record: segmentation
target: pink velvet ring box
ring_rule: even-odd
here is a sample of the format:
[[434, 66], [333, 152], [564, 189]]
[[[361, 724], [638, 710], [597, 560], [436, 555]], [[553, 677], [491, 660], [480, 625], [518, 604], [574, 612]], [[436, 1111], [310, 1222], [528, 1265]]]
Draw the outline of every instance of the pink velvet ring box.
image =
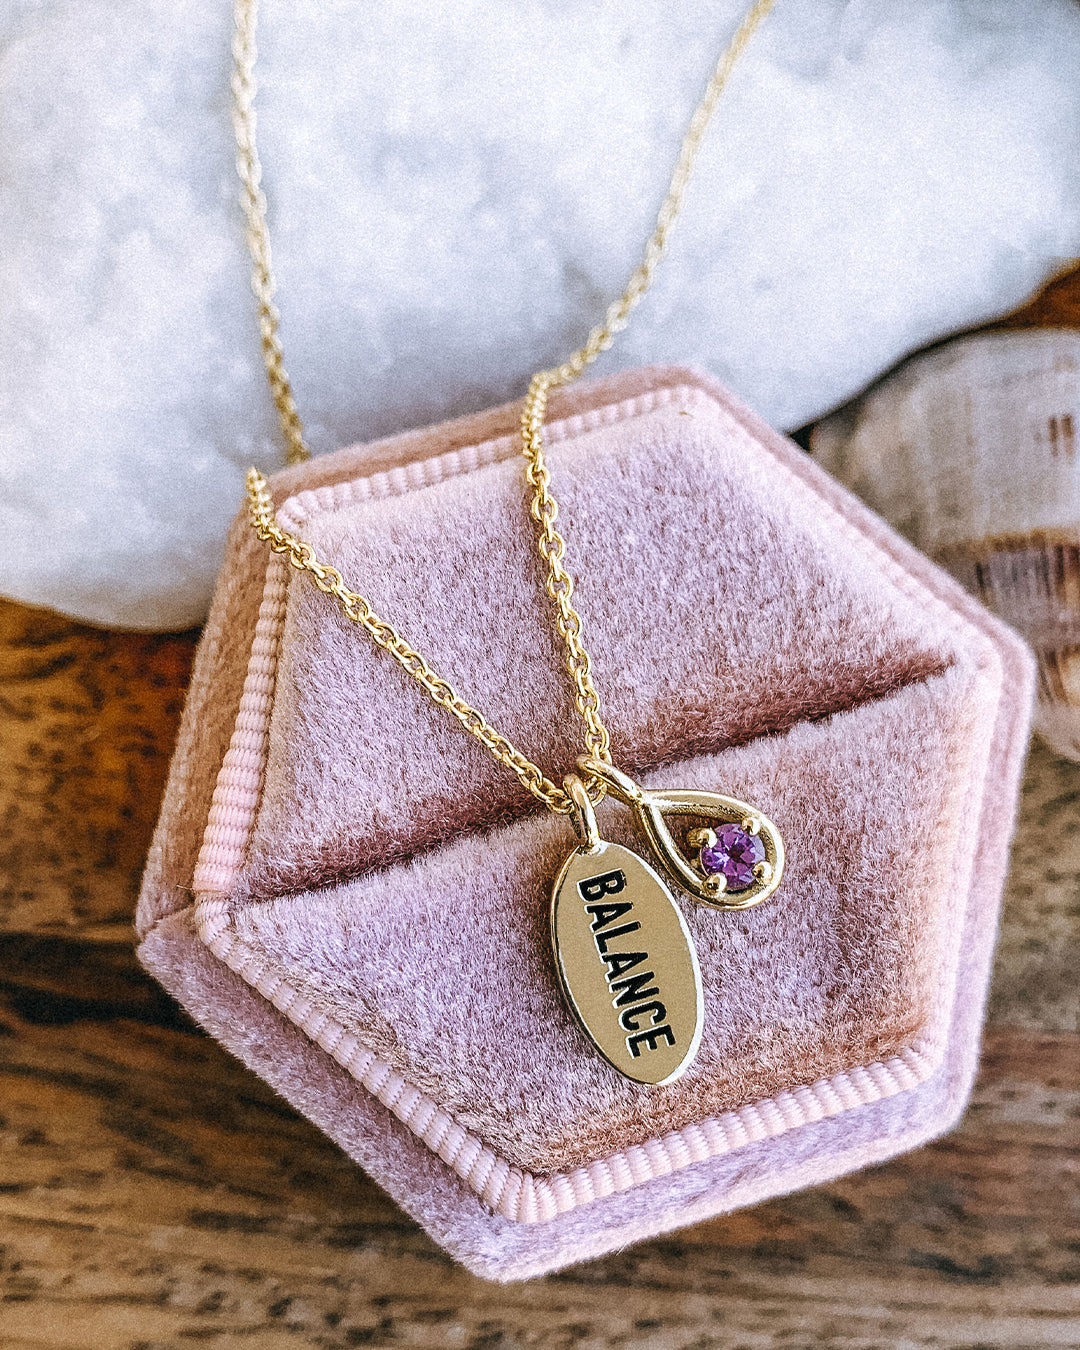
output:
[[[554, 395], [547, 430], [553, 488], [616, 762], [648, 786], [710, 789], [756, 803], [782, 830], [788, 861], [780, 892], [760, 907], [729, 914], [677, 897], [699, 952], [706, 1008], [701, 1050], [682, 1079], [655, 1089], [623, 1079], [594, 1051], [563, 1002], [551, 954], [548, 912], [551, 882], [574, 841], [568, 822], [543, 809], [313, 586], [237, 521], [201, 647], [139, 906], [140, 959], [210, 1032], [330, 1135], [455, 1257], [492, 1279], [526, 1278], [888, 1157], [942, 1132], [958, 1117], [970, 1088], [1029, 719], [1033, 665], [1019, 640], [809, 461], [704, 375], [660, 367], [604, 379]], [[272, 480], [279, 515], [526, 753], [558, 780], [580, 753], [581, 732], [543, 586], [512, 406], [320, 458]], [[603, 837], [642, 849], [630, 811], [606, 800], [597, 811]]]

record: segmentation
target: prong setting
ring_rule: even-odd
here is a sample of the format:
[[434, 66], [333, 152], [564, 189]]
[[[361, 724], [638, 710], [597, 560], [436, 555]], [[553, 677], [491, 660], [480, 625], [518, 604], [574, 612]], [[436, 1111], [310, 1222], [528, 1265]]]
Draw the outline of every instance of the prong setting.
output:
[[700, 827], [690, 830], [687, 835], [687, 844], [698, 849], [695, 870], [700, 877], [706, 899], [716, 903], [721, 896], [746, 893], [748, 899], [770, 883], [774, 870], [765, 857], [766, 849], [762, 834], [764, 823], [762, 818], [750, 810], [719, 824], [718, 828]]

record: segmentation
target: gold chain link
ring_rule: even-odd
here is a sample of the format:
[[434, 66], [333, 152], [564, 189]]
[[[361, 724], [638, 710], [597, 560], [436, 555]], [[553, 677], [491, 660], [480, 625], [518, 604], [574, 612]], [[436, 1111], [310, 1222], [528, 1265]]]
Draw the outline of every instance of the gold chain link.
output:
[[[559, 507], [551, 492], [544, 451], [543, 426], [550, 389], [575, 382], [628, 324], [631, 313], [651, 286], [655, 270], [663, 257], [711, 118], [736, 62], [776, 0], [755, 0], [720, 58], [685, 134], [667, 193], [641, 260], [624, 290], [580, 348], [557, 367], [533, 375], [520, 419], [521, 441], [533, 494], [531, 513], [539, 528], [538, 549], [548, 571], [546, 588], [556, 610], [556, 624], [566, 649], [566, 666], [574, 687], [574, 702], [586, 726], [586, 753], [610, 765], [610, 743], [583, 638], [583, 621], [572, 604], [574, 581], [563, 565], [566, 543], [555, 527]], [[336, 599], [346, 617], [358, 625], [501, 762], [516, 774], [525, 787], [552, 810], [563, 814], [573, 809], [569, 796], [503, 736], [384, 621], [377, 617], [364, 597], [349, 589], [336, 569], [319, 561], [310, 546], [278, 526], [265, 478], [252, 468], [247, 475], [249, 515], [257, 536]], [[232, 91], [239, 177], [265, 366], [291, 464], [310, 459], [284, 362], [279, 336], [272, 261], [256, 141], [255, 78], [257, 0], [236, 0]], [[598, 800], [607, 789], [594, 775], [585, 782], [588, 792]]]
[[[556, 610], [556, 625], [566, 647], [566, 667], [573, 683], [575, 704], [586, 725], [585, 743], [587, 752], [606, 763], [611, 763], [609, 733], [601, 718], [599, 697], [591, 676], [591, 662], [582, 640], [582, 620], [572, 604], [574, 582], [563, 566], [565, 541], [555, 527], [559, 507], [550, 490], [550, 475], [546, 465], [542, 432], [549, 384], [546, 372], [533, 377], [521, 418], [521, 441], [528, 462], [527, 477], [534, 493], [530, 511], [539, 528], [538, 549], [548, 568], [546, 588]], [[605, 792], [595, 776], [587, 776], [586, 789], [597, 798]]]
[[255, 83], [257, 0], [236, 0], [233, 46], [232, 115], [237, 150], [236, 167], [242, 186], [240, 199], [246, 222], [246, 240], [252, 263], [251, 283], [256, 299], [262, 350], [271, 393], [279, 416], [289, 464], [301, 463], [312, 457], [303, 437], [303, 426], [296, 407], [278, 333], [279, 315], [274, 300], [276, 285], [273, 273], [271, 247], [266, 219], [267, 201], [261, 185], [262, 171], [256, 140]]

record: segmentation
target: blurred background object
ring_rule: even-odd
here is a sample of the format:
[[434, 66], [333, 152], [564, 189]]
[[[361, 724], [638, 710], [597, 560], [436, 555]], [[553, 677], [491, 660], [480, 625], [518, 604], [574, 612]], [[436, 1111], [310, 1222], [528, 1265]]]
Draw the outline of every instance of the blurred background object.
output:
[[1021, 327], [1024, 320], [1055, 325], [1080, 316], [1080, 285], [1074, 272], [1006, 326], [946, 343], [907, 361], [858, 400], [813, 428], [811, 452], [828, 469], [1023, 634], [1035, 649], [1040, 671], [1037, 729], [1058, 752], [1080, 760], [1080, 326]]

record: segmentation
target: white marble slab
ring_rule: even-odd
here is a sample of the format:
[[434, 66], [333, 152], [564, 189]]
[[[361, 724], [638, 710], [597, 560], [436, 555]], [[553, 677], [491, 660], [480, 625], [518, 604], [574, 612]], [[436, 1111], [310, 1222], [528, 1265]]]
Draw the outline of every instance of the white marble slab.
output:
[[[655, 4], [655, 0], [469, 0], [437, 5], [264, 0], [262, 139], [280, 279], [285, 349], [313, 446], [323, 451], [521, 394], [529, 374], [574, 346], [623, 283], [649, 230], [688, 114], [742, 3]], [[0, 0], [0, 591], [110, 625], [181, 626], [203, 615], [225, 526], [238, 502], [244, 466], [280, 458], [259, 358], [235, 193], [228, 109], [229, 0]], [[658, 287], [603, 366], [686, 359], [710, 368], [778, 425], [793, 428], [843, 401], [911, 348], [1015, 305], [1080, 247], [1080, 16], [1073, 0], [780, 0], [722, 105]]]

